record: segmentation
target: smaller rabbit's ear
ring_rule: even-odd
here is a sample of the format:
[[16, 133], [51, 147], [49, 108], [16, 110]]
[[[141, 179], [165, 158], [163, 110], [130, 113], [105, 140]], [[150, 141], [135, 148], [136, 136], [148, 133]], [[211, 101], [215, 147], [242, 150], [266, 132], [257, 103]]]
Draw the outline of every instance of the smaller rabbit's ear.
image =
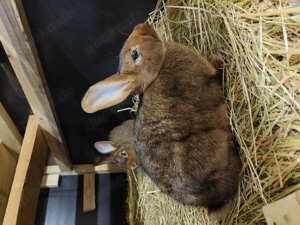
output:
[[94, 146], [97, 150], [99, 153], [104, 154], [109, 154], [113, 152], [117, 149], [117, 145], [115, 143], [108, 141], [99, 141], [94, 144]]
[[104, 109], [117, 104], [125, 100], [131, 93], [137, 89], [137, 76], [128, 74], [116, 74], [112, 76], [91, 86], [86, 93], [82, 100], [82, 107], [84, 111], [88, 113], [92, 113], [102, 109]]

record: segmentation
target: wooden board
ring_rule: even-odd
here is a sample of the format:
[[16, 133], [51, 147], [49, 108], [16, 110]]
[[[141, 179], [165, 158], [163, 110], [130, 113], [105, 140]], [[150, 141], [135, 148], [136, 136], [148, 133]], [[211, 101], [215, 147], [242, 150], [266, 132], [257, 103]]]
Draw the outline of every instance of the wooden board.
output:
[[264, 207], [263, 208], [263, 212], [266, 219], [268, 225], [299, 225], [300, 223], [300, 191], [298, 191], [284, 198]]
[[54, 188], [59, 187], [59, 177], [61, 177], [57, 174], [54, 174], [50, 175], [43, 175], [42, 181], [41, 184], [41, 188]]
[[84, 177], [84, 181], [83, 200], [83, 211], [86, 212], [92, 211], [96, 209], [95, 196], [95, 174], [85, 174]]
[[0, 142], [0, 193], [9, 196], [10, 191], [14, 176], [17, 163], [17, 157]]
[[115, 173], [122, 173], [126, 172], [126, 169], [122, 168], [117, 165], [113, 164], [106, 164], [94, 166], [91, 164], [84, 164], [80, 165], [73, 165], [72, 170], [73, 171], [65, 172], [60, 171], [59, 167], [57, 166], [46, 166], [44, 170], [44, 175], [48, 174], [71, 175], [80, 175], [94, 173], [100, 174]]
[[20, 152], [21, 146], [23, 139], [23, 138], [15, 125], [6, 111], [2, 104], [0, 102], [0, 128], [1, 126], [0, 133], [0, 139], [2, 142], [4, 144], [12, 150], [18, 153]]
[[71, 171], [71, 162], [57, 118], [50, 95], [38, 55], [31, 34], [21, 0], [14, 1], [4, 0], [0, 0], [0, 39], [12, 66], [14, 70], [33, 112], [40, 120], [40, 126], [43, 131], [48, 144], [59, 167], [63, 171]]
[[43, 172], [46, 161], [47, 152], [48, 146], [41, 130], [39, 127], [39, 119], [34, 116], [30, 116], [28, 121], [21, 151], [14, 178], [3, 224], [12, 225], [34, 225], [36, 209], [38, 203], [38, 199]]
[[17, 163], [17, 157], [1, 143], [1, 140], [0, 143], [0, 224], [2, 224], [10, 192], [14, 176]]

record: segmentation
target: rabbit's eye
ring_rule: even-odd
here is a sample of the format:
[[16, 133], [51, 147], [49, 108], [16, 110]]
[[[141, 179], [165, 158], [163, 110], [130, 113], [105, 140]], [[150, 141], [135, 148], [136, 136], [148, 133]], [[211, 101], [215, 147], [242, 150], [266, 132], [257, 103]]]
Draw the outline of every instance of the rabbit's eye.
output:
[[127, 157], [128, 156], [127, 152], [124, 151], [121, 153], [122, 157]]
[[132, 59], [135, 61], [138, 59], [139, 55], [138, 51], [137, 50], [133, 50], [131, 54]]

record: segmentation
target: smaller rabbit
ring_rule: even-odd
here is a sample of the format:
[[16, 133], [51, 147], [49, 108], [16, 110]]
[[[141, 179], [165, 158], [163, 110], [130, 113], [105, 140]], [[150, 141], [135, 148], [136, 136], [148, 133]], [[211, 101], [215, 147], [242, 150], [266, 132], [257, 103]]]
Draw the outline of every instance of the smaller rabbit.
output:
[[139, 164], [134, 150], [133, 141], [133, 134], [134, 120], [127, 120], [120, 125], [114, 128], [110, 133], [108, 137], [109, 141], [100, 141], [96, 142], [94, 146], [99, 153], [107, 155], [109, 156], [103, 157], [96, 161], [95, 165], [109, 163], [115, 163], [119, 166], [129, 169], [136, 169]]

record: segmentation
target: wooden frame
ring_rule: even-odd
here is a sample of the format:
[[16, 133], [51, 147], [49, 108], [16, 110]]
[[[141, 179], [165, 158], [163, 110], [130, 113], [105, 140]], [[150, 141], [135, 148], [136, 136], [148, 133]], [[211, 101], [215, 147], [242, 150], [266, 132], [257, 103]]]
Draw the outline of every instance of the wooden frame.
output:
[[61, 171], [71, 171], [72, 164], [64, 140], [51, 99], [40, 61], [35, 47], [21, 0], [14, 1], [0, 0], [0, 39], [23, 90], [33, 112], [40, 120], [40, 125], [49, 146], [53, 154], [55, 160]]
[[[95, 174], [125, 172], [125, 169], [113, 164], [94, 166], [90, 164], [82, 165], [74, 165], [72, 171], [62, 172], [58, 166], [47, 166], [46, 161], [48, 145], [40, 126], [40, 120], [35, 116], [30, 116], [28, 122], [23, 142], [10, 193], [6, 211], [3, 223], [5, 225], [34, 225], [36, 210], [37, 207], [40, 187], [58, 187], [58, 178], [62, 175], [84, 175], [84, 199], [83, 208], [85, 212], [91, 211], [95, 209]], [[45, 180], [49, 179], [48, 184]]]
[[21, 0], [12, 1], [6, 0], [0, 0], [0, 39], [23, 90], [28, 101], [35, 116], [39, 119], [39, 123], [49, 147], [52, 152], [58, 166], [50, 168], [55, 169], [55, 173], [63, 175], [71, 175], [89, 173], [124, 172], [124, 169], [121, 169], [114, 165], [105, 165], [94, 167], [91, 165], [75, 165], [73, 170], [69, 155], [52, 102], [39, 58], [35, 47]]
[[[23, 140], [11, 120], [7, 120], [8, 115], [5, 114], [5, 120], [0, 120], [0, 125], [5, 126], [5, 135], [14, 135], [13, 140], [7, 139], [4, 140], [5, 144], [16, 153], [16, 157], [20, 153], [13, 180], [3, 224], [6, 225], [33, 225], [34, 223], [39, 194], [40, 187], [58, 187], [59, 180], [59, 176], [64, 175], [84, 175], [84, 211], [90, 211], [95, 209], [95, 174], [127, 172], [126, 170], [113, 164], [94, 166], [90, 164], [82, 165], [72, 165], [70, 158], [53, 105], [39, 58], [35, 47], [21, 0], [12, 1], [6, 0], [0, 0], [0, 40], [23, 90], [25, 95], [34, 115], [29, 117], [25, 135]], [[57, 165], [47, 166], [46, 161], [48, 148], [50, 149]], [[0, 104], [0, 112], [5, 111]]]
[[40, 187], [44, 168], [46, 162], [47, 150], [48, 147], [45, 139], [39, 126], [39, 122], [38, 118], [34, 116], [30, 116], [27, 126], [25, 135], [14, 178], [9, 199], [8, 202], [4, 219], [3, 224], [20, 225], [25, 224], [27, 225], [34, 224], [36, 211], [37, 207]]
[[95, 174], [85, 174], [84, 177], [84, 183], [83, 204], [83, 211], [86, 212], [92, 211], [95, 210], [96, 206], [95, 197]]
[[9, 197], [12, 184], [17, 163], [18, 158], [17, 155], [13, 154], [13, 152], [7, 148], [5, 146], [0, 139], [0, 181], [1, 179], [0, 186], [0, 224], [2, 224], [4, 217]]
[[20, 153], [23, 138], [15, 125], [11, 119], [3, 106], [0, 101], [0, 128], [1, 126], [0, 133], [0, 138], [3, 143], [4, 144], [9, 148], [18, 154]]
[[9, 197], [11, 188], [18, 159], [22, 144], [23, 138], [9, 116], [2, 104], [0, 102], [0, 182], [0, 224], [2, 224], [4, 217], [5, 212]]
[[83, 164], [81, 165], [73, 165], [72, 170], [73, 171], [64, 172], [60, 171], [60, 170], [58, 166], [46, 166], [44, 171], [44, 175], [53, 175], [57, 174], [65, 176], [72, 175], [81, 175], [94, 173], [97, 174], [117, 173], [121, 173], [126, 172], [126, 168], [122, 168], [115, 164], [106, 164], [94, 166], [91, 164]]

